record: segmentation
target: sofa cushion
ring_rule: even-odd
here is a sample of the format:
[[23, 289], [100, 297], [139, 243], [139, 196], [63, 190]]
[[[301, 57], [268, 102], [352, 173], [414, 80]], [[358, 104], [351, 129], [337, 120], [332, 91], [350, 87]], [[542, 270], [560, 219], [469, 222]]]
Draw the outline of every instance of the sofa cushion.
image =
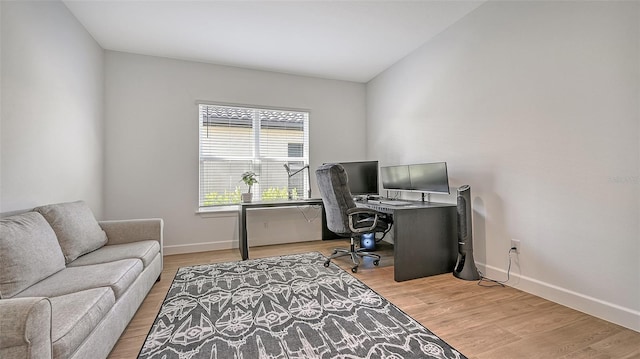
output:
[[67, 265], [70, 267], [89, 265], [110, 262], [130, 258], [136, 258], [141, 259], [145, 268], [146, 268], [160, 251], [160, 247], [158, 242], [154, 240], [145, 240], [141, 241], [114, 245], [107, 245], [95, 251], [81, 256]]
[[39, 213], [29, 212], [23, 214], [7, 217], [0, 221], [0, 298], [9, 298], [43, 279], [52, 275], [65, 268], [65, 261], [55, 233], [45, 219]]
[[76, 202], [64, 203], [48, 205], [35, 208], [34, 210], [42, 214], [52, 227], [56, 234], [67, 264], [82, 255], [97, 249], [105, 245], [107, 241], [106, 235], [96, 220], [91, 210], [84, 201], [78, 201]]
[[21, 292], [16, 297], [38, 296], [51, 297], [64, 295], [88, 289], [103, 287], [110, 287], [113, 291], [117, 300], [125, 292], [143, 270], [143, 265], [141, 259], [124, 259], [119, 261], [75, 267], [68, 267]]
[[51, 338], [53, 345], [53, 358], [69, 358], [72, 354], [106, 315], [113, 306], [115, 302], [115, 297], [113, 291], [107, 287], [101, 287], [82, 291], [61, 296], [53, 297], [49, 298], [52, 309], [52, 329]]

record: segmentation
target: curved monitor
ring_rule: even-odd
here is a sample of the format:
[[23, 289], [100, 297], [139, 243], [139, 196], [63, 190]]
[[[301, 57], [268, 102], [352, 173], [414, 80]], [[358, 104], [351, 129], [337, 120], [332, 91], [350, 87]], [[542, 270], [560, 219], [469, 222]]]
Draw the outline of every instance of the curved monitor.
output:
[[366, 195], [375, 195], [379, 194], [378, 177], [378, 161], [361, 161], [359, 162], [344, 162], [338, 163], [343, 166], [347, 175], [348, 184], [351, 194], [355, 196]]
[[450, 193], [446, 161], [445, 162], [430, 163], [395, 166], [389, 166], [381, 167], [381, 176], [384, 189], [397, 190], [413, 191], [433, 193]]

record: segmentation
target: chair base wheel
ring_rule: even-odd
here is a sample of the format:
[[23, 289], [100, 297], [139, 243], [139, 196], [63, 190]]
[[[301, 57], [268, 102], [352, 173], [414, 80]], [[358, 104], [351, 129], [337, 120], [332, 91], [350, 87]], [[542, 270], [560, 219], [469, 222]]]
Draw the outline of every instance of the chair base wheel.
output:
[[330, 261], [328, 260], [324, 262], [324, 267], [329, 267]]
[[379, 260], [374, 260], [373, 262], [374, 266], [378, 266], [379, 264]]
[[354, 273], [357, 273], [358, 267], [357, 266], [352, 268], [351, 267], [351, 271]]

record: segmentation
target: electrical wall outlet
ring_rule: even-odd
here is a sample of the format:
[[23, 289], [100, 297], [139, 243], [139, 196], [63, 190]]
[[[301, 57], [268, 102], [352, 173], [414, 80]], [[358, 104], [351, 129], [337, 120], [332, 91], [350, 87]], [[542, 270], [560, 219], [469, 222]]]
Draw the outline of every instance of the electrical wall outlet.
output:
[[516, 239], [511, 239], [511, 247], [509, 248], [515, 248], [515, 252], [518, 253], [520, 253], [520, 240]]

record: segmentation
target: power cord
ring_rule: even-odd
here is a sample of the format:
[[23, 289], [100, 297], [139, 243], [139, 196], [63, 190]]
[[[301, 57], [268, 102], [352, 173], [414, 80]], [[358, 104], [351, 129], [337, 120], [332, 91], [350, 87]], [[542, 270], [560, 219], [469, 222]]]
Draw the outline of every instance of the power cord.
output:
[[306, 206], [303, 206], [308, 209], [313, 208], [313, 209], [317, 209], [320, 211], [315, 211], [315, 216], [311, 217], [307, 217], [307, 215], [305, 211], [299, 206], [297, 206], [298, 210], [300, 211], [307, 222], [310, 223], [314, 222], [319, 216], [321, 212], [321, 208], [323, 208], [319, 205], [310, 205]]
[[[513, 253], [517, 253], [517, 247], [511, 247], [508, 252], [509, 263], [507, 273], [507, 279], [503, 281], [492, 279], [484, 276], [482, 272], [479, 271], [480, 279], [477, 283], [478, 286], [487, 287], [494, 287], [498, 286], [505, 287], [504, 283], [507, 283], [510, 279], [510, 272], [512, 263], [512, 259], [511, 254]], [[482, 283], [484, 282], [489, 282], [489, 285]]]

